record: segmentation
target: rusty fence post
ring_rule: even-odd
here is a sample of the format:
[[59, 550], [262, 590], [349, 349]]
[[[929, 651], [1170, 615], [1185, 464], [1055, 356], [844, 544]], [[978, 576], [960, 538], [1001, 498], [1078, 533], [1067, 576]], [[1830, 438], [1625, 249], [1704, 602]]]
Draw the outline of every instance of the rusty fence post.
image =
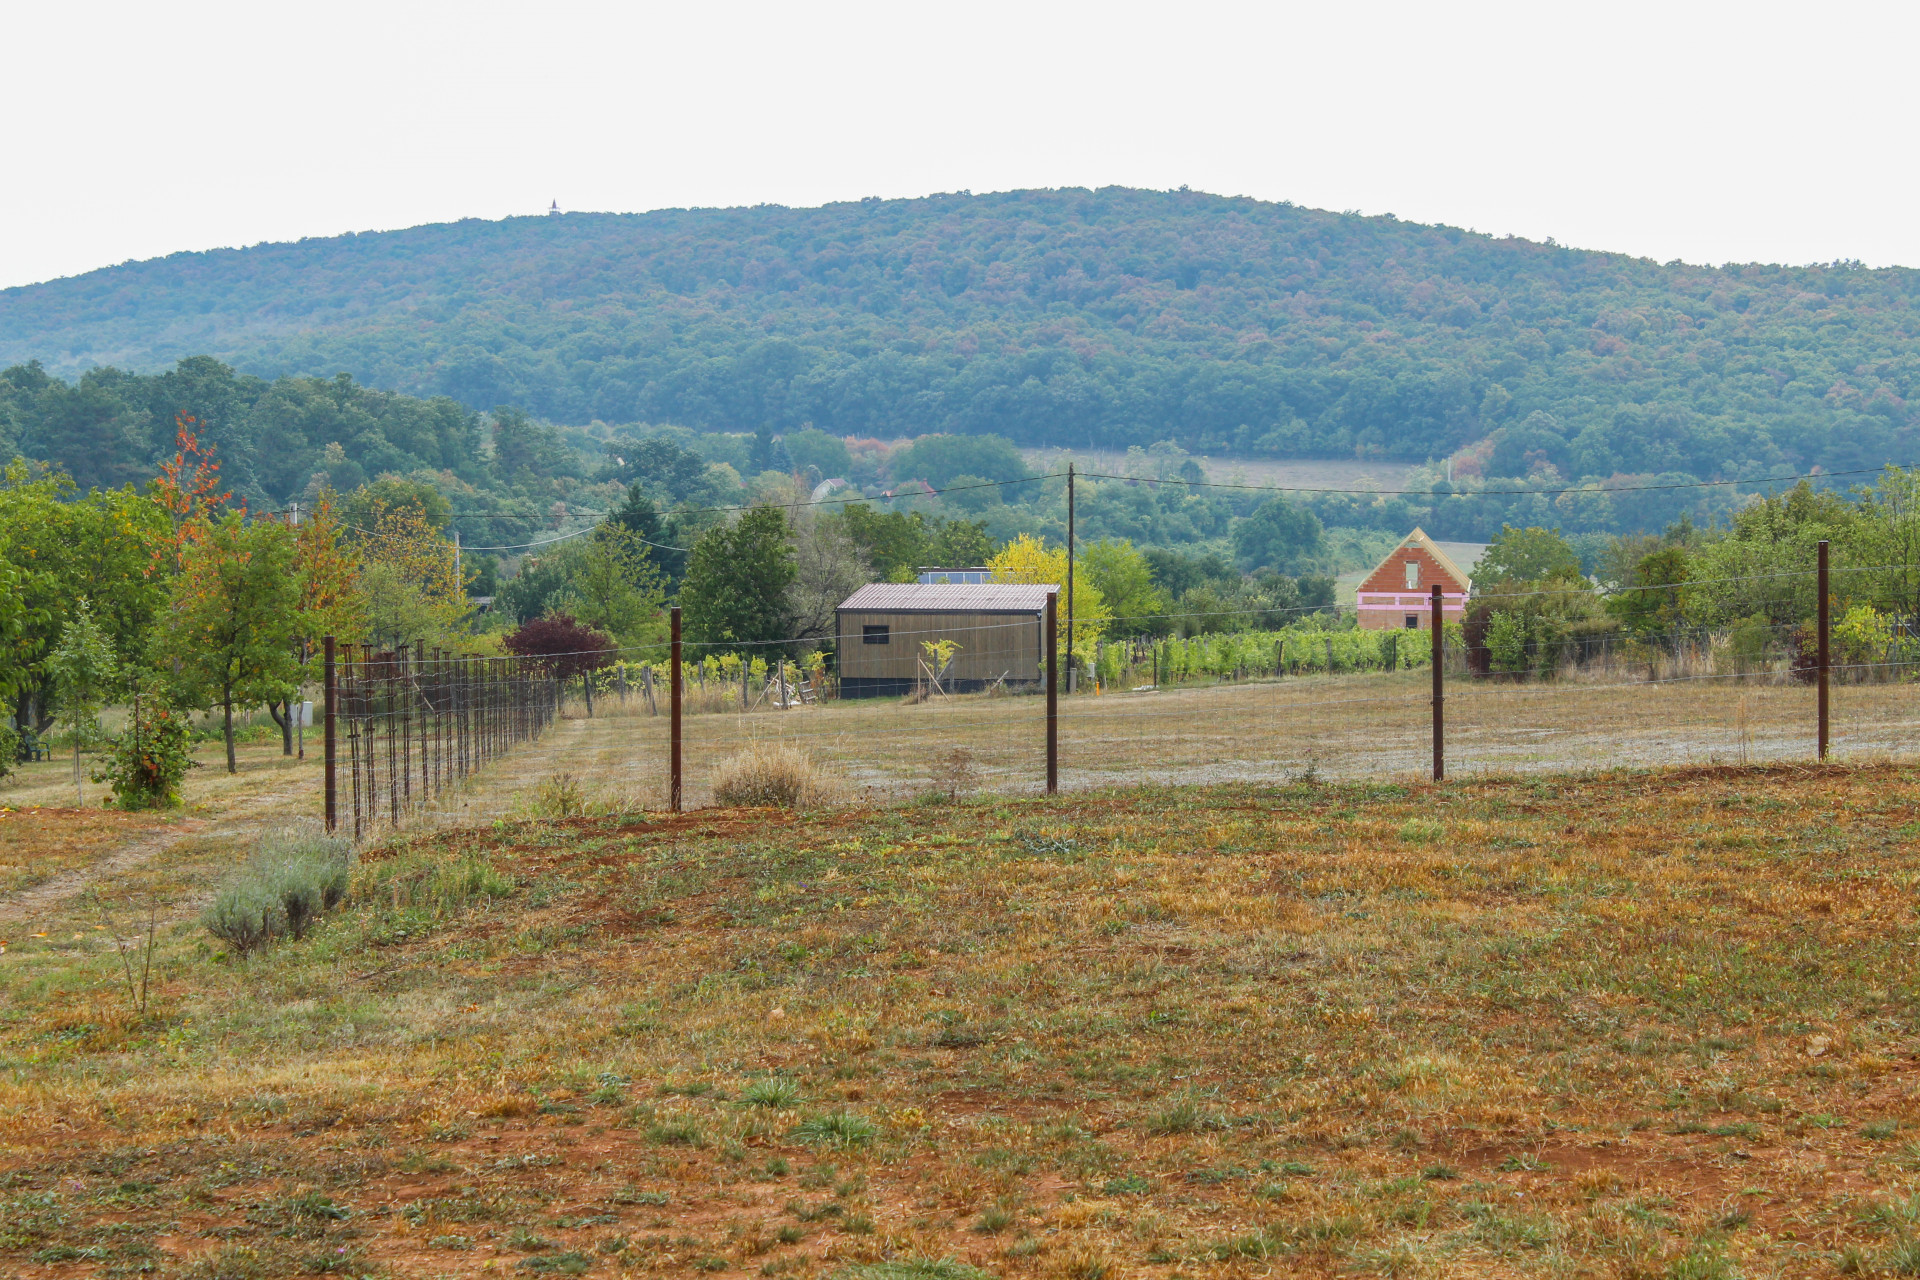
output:
[[682, 766], [682, 618], [680, 606], [673, 606], [670, 617], [670, 810], [679, 813], [683, 805]]
[[1828, 757], [1830, 738], [1830, 609], [1829, 586], [1829, 542], [1823, 539], [1818, 542], [1817, 581], [1818, 600], [1817, 607], [1817, 755], [1822, 762]]
[[1046, 658], [1046, 790], [1049, 795], [1058, 793], [1058, 666], [1057, 641], [1057, 607], [1058, 591], [1047, 594], [1045, 630]]
[[335, 637], [327, 634], [323, 641], [323, 717], [324, 822], [327, 833], [335, 832], [337, 825], [336, 728], [335, 717], [336, 689]]
[[1434, 583], [1431, 594], [1432, 711], [1432, 776], [1435, 781], [1443, 781], [1445, 776], [1444, 753], [1444, 679], [1443, 674], [1444, 636], [1443, 592], [1440, 583]]

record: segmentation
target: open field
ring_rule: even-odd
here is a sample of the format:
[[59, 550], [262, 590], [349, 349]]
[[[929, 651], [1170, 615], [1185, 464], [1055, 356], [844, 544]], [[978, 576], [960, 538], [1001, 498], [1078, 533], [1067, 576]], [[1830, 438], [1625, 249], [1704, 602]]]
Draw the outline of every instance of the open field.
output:
[[[1193, 456], [1210, 482], [1325, 488], [1375, 487], [1382, 489], [1401, 487], [1412, 469], [1412, 463], [1351, 459], [1290, 459]], [[1028, 449], [1021, 451], [1032, 468], [1061, 471], [1070, 459], [1082, 469], [1117, 475], [1126, 473], [1127, 459], [1124, 451]]]
[[[1908, 768], [1768, 766], [1404, 784], [1172, 787], [791, 813], [736, 810], [507, 821], [404, 838], [366, 852], [349, 905], [313, 935], [246, 961], [227, 959], [189, 922], [162, 931], [150, 1016], [133, 1015], [110, 948], [79, 907], [0, 958], [0, 1272], [24, 1275], [719, 1275], [1002, 1276], [1394, 1275], [1811, 1276], [1920, 1268], [1920, 1041], [1914, 1031], [1920, 777]], [[165, 895], [190, 894], [227, 854], [181, 841], [146, 882]]]
[[[1419, 670], [1259, 681], [1062, 698], [1060, 731], [1062, 788], [1289, 780], [1305, 775], [1399, 781], [1428, 771], [1431, 753], [1428, 675]], [[1815, 732], [1814, 692], [1806, 686], [1710, 679], [1635, 681], [1623, 667], [1604, 680], [1526, 684], [1450, 681], [1447, 708], [1449, 769], [1456, 773], [1556, 771], [1651, 765], [1701, 765], [1812, 758]], [[708, 780], [719, 761], [752, 743], [787, 742], [810, 752], [857, 795], [877, 802], [911, 796], [951, 768], [956, 750], [979, 787], [1009, 794], [1035, 794], [1045, 784], [1044, 698], [970, 695], [906, 706], [895, 700], [847, 701], [785, 711], [687, 716], [684, 740], [687, 803], [709, 803]], [[537, 777], [563, 772], [578, 778], [588, 793], [617, 808], [665, 807], [667, 785], [667, 718], [649, 715], [637, 697], [624, 705], [605, 698], [590, 722], [573, 709], [533, 751], [502, 761], [499, 777], [455, 795], [437, 817], [467, 824], [513, 813]], [[1834, 688], [1833, 715], [1835, 758], [1859, 762], [1920, 756], [1920, 684], [1878, 684]]]

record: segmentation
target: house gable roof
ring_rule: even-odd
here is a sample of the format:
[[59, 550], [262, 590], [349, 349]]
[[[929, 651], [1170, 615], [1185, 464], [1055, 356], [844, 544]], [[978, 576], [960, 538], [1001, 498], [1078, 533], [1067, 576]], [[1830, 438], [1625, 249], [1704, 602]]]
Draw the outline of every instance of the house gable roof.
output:
[[1417, 550], [1432, 561], [1455, 585], [1458, 591], [1463, 593], [1471, 591], [1471, 580], [1421, 528], [1417, 527], [1387, 554], [1363, 580], [1359, 590], [1397, 590], [1396, 585], [1370, 586], [1374, 579], [1394, 564], [1401, 561], [1408, 550]]

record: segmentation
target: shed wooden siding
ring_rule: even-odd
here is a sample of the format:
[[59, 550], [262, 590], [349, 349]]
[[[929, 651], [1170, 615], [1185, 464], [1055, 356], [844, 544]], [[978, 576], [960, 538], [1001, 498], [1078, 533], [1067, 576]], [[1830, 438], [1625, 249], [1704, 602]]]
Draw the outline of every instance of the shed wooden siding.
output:
[[[1043, 618], [1029, 613], [1005, 614], [842, 609], [838, 614], [838, 666], [842, 679], [914, 679], [919, 673], [918, 661], [926, 655], [921, 642], [951, 639], [959, 645], [948, 675], [959, 680], [997, 680], [1004, 672], [1011, 683], [1037, 680], [1043, 655], [1042, 636]], [[890, 627], [890, 642], [884, 646], [863, 643], [864, 626], [883, 625]]]

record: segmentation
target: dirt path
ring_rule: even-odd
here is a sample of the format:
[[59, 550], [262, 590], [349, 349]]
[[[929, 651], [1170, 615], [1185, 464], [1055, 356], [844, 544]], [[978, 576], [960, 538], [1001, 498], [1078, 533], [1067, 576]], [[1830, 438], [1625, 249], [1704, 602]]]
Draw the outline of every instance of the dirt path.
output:
[[120, 847], [99, 861], [0, 897], [0, 922], [29, 919], [45, 913], [55, 905], [80, 894], [91, 884], [122, 875], [143, 865], [188, 835], [202, 829], [205, 824], [195, 824], [140, 838]]
[[[163, 922], [196, 914], [212, 894], [211, 874], [262, 830], [289, 820], [319, 816], [319, 773], [314, 764], [284, 760], [265, 751], [238, 774], [228, 775], [214, 767], [191, 774], [187, 794], [190, 815], [160, 831], [143, 830], [107, 847], [89, 861], [0, 896], [0, 923], [49, 925], [71, 915], [78, 900], [91, 889], [112, 889], [138, 879], [160, 898]], [[191, 860], [204, 866], [172, 867], [165, 855], [189, 840], [208, 854]]]

